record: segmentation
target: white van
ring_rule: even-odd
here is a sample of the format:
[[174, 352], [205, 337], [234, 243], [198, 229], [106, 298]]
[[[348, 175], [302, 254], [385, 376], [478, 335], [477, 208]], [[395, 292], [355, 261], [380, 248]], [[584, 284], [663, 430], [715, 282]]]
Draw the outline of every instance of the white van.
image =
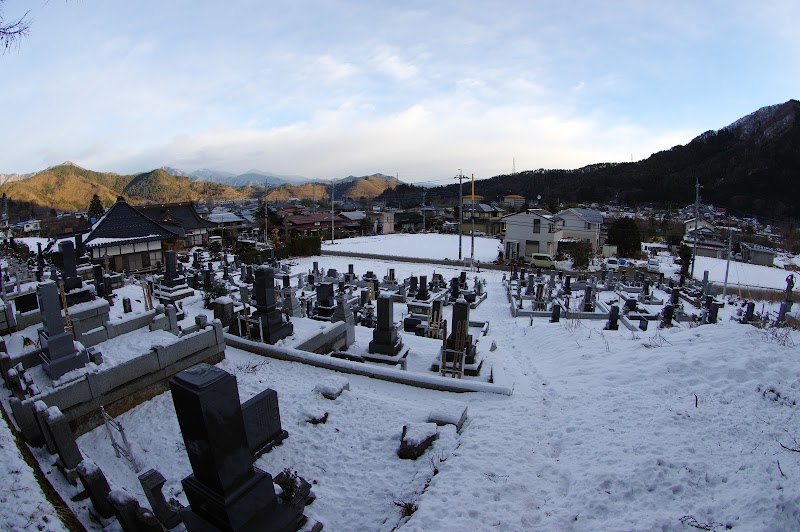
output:
[[660, 261], [657, 259], [652, 259], [652, 258], [648, 260], [646, 268], [648, 272], [653, 273], [659, 273], [660, 271]]

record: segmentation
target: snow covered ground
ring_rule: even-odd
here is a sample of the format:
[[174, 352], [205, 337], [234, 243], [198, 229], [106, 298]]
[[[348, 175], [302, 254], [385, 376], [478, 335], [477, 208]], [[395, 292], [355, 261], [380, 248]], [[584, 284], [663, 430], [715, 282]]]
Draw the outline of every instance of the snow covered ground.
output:
[[[728, 274], [728, 285], [758, 288], [764, 288], [780, 290], [785, 290], [787, 275], [795, 275], [795, 287], [800, 287], [800, 272], [793, 272], [774, 267], [770, 267], [731, 261]], [[724, 283], [727, 260], [698, 256], [695, 260], [694, 277], [701, 280], [705, 271], [709, 271], [709, 280], [720, 285]]]
[[[489, 298], [470, 314], [473, 320], [490, 320], [489, 334], [479, 339], [478, 349], [515, 389], [511, 396], [483, 393], [458, 394], [428, 390], [261, 357], [228, 347], [220, 367], [236, 375], [242, 401], [268, 387], [278, 391], [282, 422], [290, 437], [256, 463], [274, 475], [288, 466], [313, 483], [317, 499], [305, 512], [330, 530], [514, 530], [697, 530], [799, 530], [800, 522], [800, 453], [782, 448], [800, 449], [800, 417], [796, 415], [800, 386], [799, 333], [762, 330], [730, 320], [738, 308], [729, 304], [720, 311], [720, 324], [639, 332], [602, 330], [603, 321], [511, 318], [499, 271], [485, 271]], [[163, 492], [186, 503], [179, 480], [191, 473], [169, 393], [164, 393], [118, 417], [144, 469], [155, 467], [168, 479]], [[396, 455], [403, 424], [425, 422], [429, 413], [453, 402], [467, 405], [469, 418], [459, 434], [451, 427], [442, 427], [432, 448], [416, 461], [399, 460]], [[114, 488], [125, 489], [146, 504], [135, 474], [122, 459], [116, 458], [104, 427], [78, 438], [80, 449], [103, 469]], [[393, 266], [398, 277], [442, 272], [446, 280], [461, 271], [456, 268], [324, 256], [294, 261], [293, 273], [308, 270], [314, 260], [326, 269], [384, 272]], [[26, 508], [4, 491], [0, 504], [8, 528], [23, 529], [42, 501], [26, 493]], [[350, 390], [332, 402], [313, 391], [333, 375], [349, 380]], [[66, 501], [76, 494], [50, 465], [54, 460], [40, 449], [35, 452]], [[86, 515], [87, 501], [69, 502], [90, 530], [100, 530]], [[402, 518], [397, 503], [414, 502], [418, 510], [409, 518]], [[327, 424], [311, 425], [306, 419], [329, 413]], [[204, 311], [199, 297], [188, 308], [190, 316]], [[11, 448], [0, 431], [1, 453]], [[53, 509], [44, 504], [41, 511], [52, 516]], [[57, 522], [44, 529], [60, 530]]]
[[[337, 240], [332, 244], [328, 241], [323, 242], [323, 250], [355, 252], [382, 255], [412, 257], [425, 259], [458, 260], [458, 235], [450, 234], [427, 233], [425, 234], [397, 234], [350, 238]], [[495, 238], [475, 236], [474, 241], [474, 258], [482, 262], [491, 262], [497, 259], [501, 241]], [[471, 253], [471, 235], [462, 235], [462, 257], [469, 258]]]

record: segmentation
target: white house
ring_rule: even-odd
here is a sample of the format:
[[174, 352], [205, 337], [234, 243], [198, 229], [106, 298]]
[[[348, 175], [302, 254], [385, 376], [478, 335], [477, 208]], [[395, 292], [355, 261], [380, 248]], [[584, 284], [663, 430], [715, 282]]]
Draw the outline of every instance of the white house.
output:
[[508, 215], [501, 218], [501, 224], [500, 228], [503, 242], [503, 252], [506, 259], [515, 260], [524, 258], [526, 261], [530, 260], [530, 256], [535, 253], [544, 253], [555, 256], [558, 242], [563, 236], [560, 221], [556, 221], [549, 212], [539, 209], [533, 209], [528, 211]]
[[553, 219], [563, 221], [563, 238], [586, 240], [591, 244], [593, 251], [600, 249], [600, 234], [603, 217], [601, 212], [592, 209], [571, 208], [560, 211]]
[[23, 228], [24, 232], [28, 235], [34, 233], [38, 235], [41, 230], [41, 220], [32, 219], [25, 222]]

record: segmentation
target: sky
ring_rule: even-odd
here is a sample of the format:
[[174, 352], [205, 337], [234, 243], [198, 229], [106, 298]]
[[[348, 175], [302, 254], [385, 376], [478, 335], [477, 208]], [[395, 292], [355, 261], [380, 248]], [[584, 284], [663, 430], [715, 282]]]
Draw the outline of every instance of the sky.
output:
[[449, 183], [461, 171], [479, 178], [538, 168], [578, 168], [591, 163], [639, 160], [728, 124], [760, 108], [798, 98], [800, 39], [794, 25], [800, 14], [800, 2], [789, 1], [570, 1], [423, 2], [337, 1], [302, 2], [173, 0], [169, 1], [1, 0], [0, 13], [7, 24], [29, 11], [30, 35], [0, 58], [0, 114], [6, 127], [0, 128], [0, 173], [30, 173], [68, 160], [91, 170], [136, 173], [167, 165], [189, 172], [202, 168], [242, 173], [254, 168], [280, 175], [333, 178], [382, 172], [409, 182]]

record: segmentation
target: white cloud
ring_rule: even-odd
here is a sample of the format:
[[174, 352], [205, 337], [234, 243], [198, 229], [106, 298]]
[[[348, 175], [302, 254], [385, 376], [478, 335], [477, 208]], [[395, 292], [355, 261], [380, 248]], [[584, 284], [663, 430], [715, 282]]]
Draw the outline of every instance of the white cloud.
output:
[[370, 63], [373, 67], [387, 75], [399, 81], [407, 81], [416, 78], [418, 74], [418, 69], [416, 65], [402, 58], [389, 47], [385, 46], [380, 46], [373, 54], [370, 59]]

